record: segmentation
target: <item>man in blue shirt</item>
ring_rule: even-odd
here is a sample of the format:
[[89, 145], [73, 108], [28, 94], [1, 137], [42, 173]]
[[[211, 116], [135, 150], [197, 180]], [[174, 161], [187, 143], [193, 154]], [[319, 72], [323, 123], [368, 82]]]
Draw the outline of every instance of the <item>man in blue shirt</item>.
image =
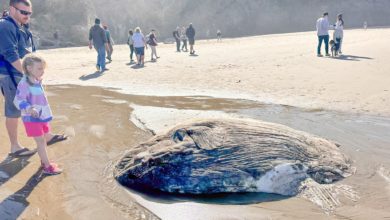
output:
[[0, 28], [1, 32], [0, 37], [0, 83], [1, 91], [4, 97], [5, 114], [6, 118], [6, 125], [11, 145], [11, 151], [10, 155], [17, 156], [28, 156], [33, 154], [36, 150], [31, 150], [22, 147], [18, 141], [17, 131], [18, 129], [18, 120], [20, 117], [20, 111], [14, 106], [13, 101], [15, 96], [17, 83], [20, 81], [23, 72], [21, 59], [29, 52], [25, 36], [22, 32], [23, 30], [23, 26], [29, 22], [32, 11], [32, 5], [30, 0], [10, 0], [9, 16], [0, 19]]
[[101, 26], [100, 23], [100, 19], [96, 18], [95, 21], [95, 25], [94, 25], [90, 28], [89, 37], [89, 48], [92, 49], [92, 44], [98, 54], [96, 67], [97, 71], [103, 72], [107, 70], [108, 70], [105, 65], [105, 61], [106, 49], [108, 50], [108, 46], [106, 34], [104, 30]]

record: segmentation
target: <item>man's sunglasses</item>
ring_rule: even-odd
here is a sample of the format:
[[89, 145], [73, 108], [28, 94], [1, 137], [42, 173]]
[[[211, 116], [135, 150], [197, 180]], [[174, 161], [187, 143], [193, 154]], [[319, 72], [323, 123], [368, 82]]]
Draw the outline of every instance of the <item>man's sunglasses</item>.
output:
[[17, 7], [13, 6], [12, 7], [14, 8], [18, 11], [23, 15], [27, 16], [31, 16], [32, 14], [32, 12], [27, 11], [18, 9]]

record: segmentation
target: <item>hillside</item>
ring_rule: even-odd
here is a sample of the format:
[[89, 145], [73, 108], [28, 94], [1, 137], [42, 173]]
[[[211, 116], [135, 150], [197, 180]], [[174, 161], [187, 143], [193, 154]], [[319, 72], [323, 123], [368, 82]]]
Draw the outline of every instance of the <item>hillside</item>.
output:
[[[347, 28], [361, 27], [364, 21], [368, 22], [369, 26], [385, 26], [390, 25], [390, 1], [386, 0], [298, 0], [199, 0], [195, 1], [187, 0], [118, 0], [109, 2], [101, 0], [52, 0], [48, 1], [42, 0], [33, 0], [34, 8], [34, 14], [32, 18], [32, 28], [35, 34], [40, 37], [42, 43], [50, 45], [53, 40], [53, 33], [57, 30], [60, 37], [62, 46], [82, 45], [86, 44], [88, 30], [95, 17], [100, 17], [102, 21], [109, 25], [114, 39], [118, 43], [124, 43], [129, 29], [139, 26], [146, 32], [153, 28], [157, 29], [160, 40], [170, 37], [173, 29], [178, 25], [183, 26], [192, 22], [197, 30], [197, 38], [211, 38], [215, 36], [217, 28], [221, 30], [224, 37], [236, 37], [252, 35], [306, 31], [313, 30], [316, 19], [325, 11], [329, 12], [332, 23], [338, 13], [343, 13]], [[0, 0], [2, 9], [8, 5], [8, 0]]]

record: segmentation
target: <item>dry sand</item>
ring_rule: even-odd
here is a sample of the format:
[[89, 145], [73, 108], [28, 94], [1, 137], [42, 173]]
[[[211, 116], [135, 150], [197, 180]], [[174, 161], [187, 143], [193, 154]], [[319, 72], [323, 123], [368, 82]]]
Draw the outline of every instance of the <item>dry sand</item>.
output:
[[[390, 34], [390, 29], [371, 29], [367, 30], [346, 30], [343, 46], [344, 55], [336, 59], [316, 57], [317, 36], [312, 32], [271, 35], [234, 39], [224, 39], [222, 43], [218, 43], [214, 40], [196, 42], [195, 48], [199, 56], [191, 56], [187, 53], [176, 53], [174, 45], [166, 45], [160, 44], [157, 49], [161, 58], [155, 63], [146, 62], [146, 67], [141, 69], [134, 69], [127, 65], [129, 61], [129, 48], [125, 45], [115, 46], [112, 63], [107, 66], [111, 69], [102, 75], [95, 73], [96, 52], [85, 47], [42, 51], [43, 55], [48, 59], [49, 67], [47, 78], [47, 84], [70, 84], [92, 85], [119, 88], [128, 93], [134, 94], [167, 96], [194, 95], [252, 99], [260, 102], [277, 103], [314, 109], [331, 109], [352, 112], [386, 115], [390, 115], [390, 52], [389, 38]], [[150, 50], [146, 50], [146, 61], [150, 58]]]
[[[130, 120], [135, 113], [144, 121], [151, 120], [160, 129], [186, 117], [235, 113], [261, 107], [262, 103], [240, 100], [213, 99], [163, 96], [209, 96], [241, 99], [303, 107], [305, 114], [318, 113], [318, 117], [326, 114], [320, 110], [325, 109], [343, 111], [342, 115], [353, 114], [390, 116], [390, 63], [389, 45], [390, 29], [371, 29], [366, 31], [360, 30], [346, 30], [343, 51], [345, 55], [339, 59], [315, 57], [316, 37], [313, 32], [262, 36], [236, 39], [224, 39], [221, 44], [213, 40], [197, 42], [196, 47], [198, 56], [174, 52], [174, 45], [162, 45], [158, 46], [159, 61], [154, 63], [147, 62], [145, 68], [137, 69], [128, 64], [128, 46], [116, 45], [112, 63], [107, 66], [111, 69], [103, 74], [94, 73], [96, 53], [85, 47], [40, 51], [50, 64], [46, 76], [46, 84], [58, 86], [48, 86], [49, 99], [56, 117], [51, 125], [55, 132], [65, 132], [71, 136], [70, 140], [49, 148], [50, 157], [64, 167], [65, 173], [55, 177], [43, 177], [38, 170], [39, 162], [37, 155], [21, 160], [6, 158], [8, 151], [8, 142], [4, 127], [0, 127], [1, 155], [3, 161], [0, 165], [0, 219], [157, 219], [154, 215], [137, 204], [134, 200], [157, 212], [166, 219], [172, 219], [170, 209], [183, 208], [175, 213], [184, 218], [190, 214], [186, 210], [202, 213], [202, 220], [220, 215], [219, 219], [244, 217], [248, 219], [314, 219], [343, 218], [360, 219], [389, 217], [390, 174], [389, 170], [390, 164], [386, 159], [389, 154], [387, 135], [390, 131], [378, 130], [374, 125], [389, 126], [389, 121], [359, 118], [365, 130], [351, 130], [346, 124], [350, 118], [328, 116], [309, 126], [299, 121], [303, 116], [288, 107], [260, 116], [281, 123], [340, 141], [348, 147], [342, 149], [355, 160], [360, 161], [357, 175], [345, 182], [359, 192], [359, 202], [344, 198], [343, 204], [334, 215], [327, 215], [316, 205], [307, 200], [299, 198], [242, 206], [218, 205], [205, 205], [182, 203], [171, 206], [150, 201], [145, 197], [129, 194], [112, 179], [112, 166], [125, 150], [149, 138], [151, 133], [138, 128]], [[163, 97], [151, 97], [127, 95], [92, 87], [64, 86], [60, 84], [92, 85], [114, 89], [127, 94], [150, 95]], [[33, 142], [25, 136], [21, 125], [20, 133], [21, 141], [25, 146], [32, 147]], [[313, 122], [315, 116], [303, 121]], [[165, 117], [155, 117], [160, 112]], [[0, 118], [0, 124], [4, 124], [4, 118]], [[169, 110], [173, 108], [186, 111]], [[153, 106], [148, 109], [141, 106]]]

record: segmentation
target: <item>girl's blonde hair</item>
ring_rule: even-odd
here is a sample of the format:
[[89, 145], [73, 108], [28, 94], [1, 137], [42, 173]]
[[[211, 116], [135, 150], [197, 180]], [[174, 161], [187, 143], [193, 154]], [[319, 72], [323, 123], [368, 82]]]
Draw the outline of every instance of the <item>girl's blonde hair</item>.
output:
[[30, 53], [25, 56], [23, 60], [22, 65], [23, 70], [26, 75], [30, 76], [31, 74], [28, 70], [27, 66], [32, 66], [36, 63], [42, 63], [45, 68], [46, 66], [46, 62], [43, 58], [38, 55]]
[[[29, 66], [33, 66], [36, 63], [42, 63], [45, 69], [46, 67], [46, 61], [41, 57], [35, 54], [30, 53], [25, 56], [22, 62], [22, 66], [24, 73], [26, 76], [31, 76], [31, 73], [29, 72], [27, 67]], [[33, 82], [27, 77], [27, 81], [29, 85], [33, 85]]]
[[135, 30], [136, 33], [141, 33], [141, 31], [140, 27], [136, 27]]

